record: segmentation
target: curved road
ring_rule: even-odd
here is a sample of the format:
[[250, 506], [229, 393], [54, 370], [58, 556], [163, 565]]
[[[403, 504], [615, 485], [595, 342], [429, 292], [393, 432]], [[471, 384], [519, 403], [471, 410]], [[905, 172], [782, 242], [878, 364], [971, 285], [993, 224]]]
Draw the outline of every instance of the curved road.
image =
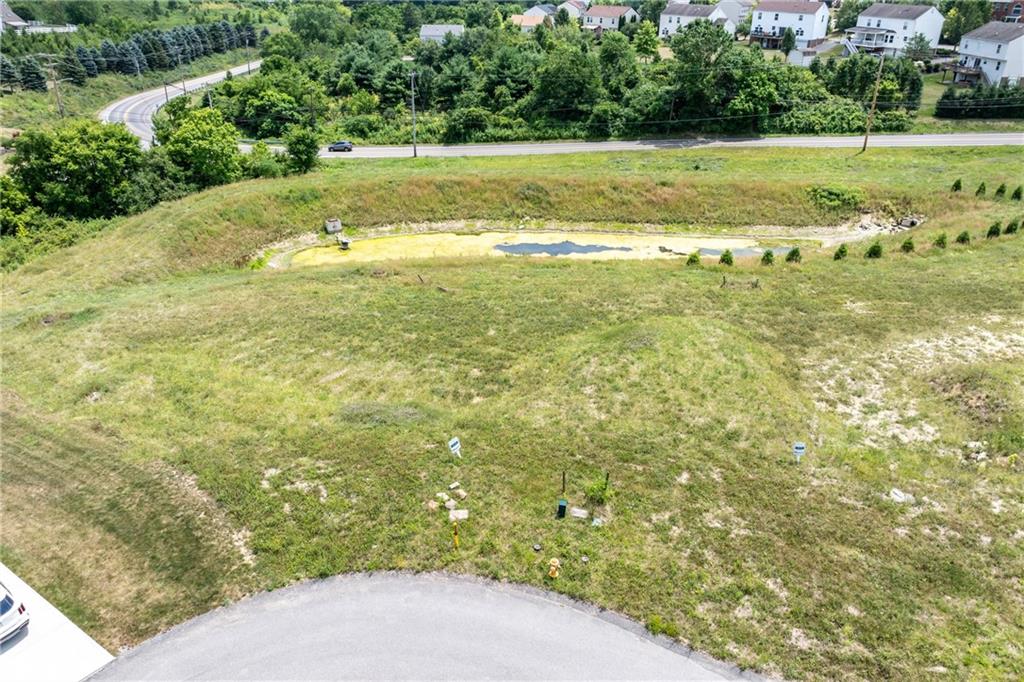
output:
[[446, 574], [383, 573], [349, 575], [302, 583], [258, 595], [190, 620], [138, 646], [96, 674], [91, 680], [242, 679], [625, 679], [720, 680], [761, 678], [647, 634], [643, 627], [622, 617], [541, 590]]
[[[428, 157], [537, 155], [590, 152], [631, 151], [701, 147], [791, 147], [860, 148], [863, 136], [789, 136], [756, 138], [695, 138], [617, 141], [537, 142], [451, 145], [419, 145], [418, 155]], [[131, 132], [141, 139], [143, 146], [149, 146], [153, 139], [152, 116], [168, 99], [183, 94], [182, 86], [179, 82], [168, 86], [166, 94], [163, 87], [119, 99], [99, 113], [99, 118], [106, 122], [124, 122]], [[871, 138], [871, 147], [903, 147], [1024, 145], [1024, 133], [1005, 133], [908, 134], [878, 135]], [[319, 156], [327, 158], [400, 158], [412, 156], [412, 147], [408, 145], [390, 146], [362, 146], [349, 153], [333, 153], [321, 148]], [[224, 79], [226, 72], [222, 71], [186, 81], [185, 88], [190, 93]], [[230, 69], [233, 75], [245, 74], [249, 68], [256, 69], [262, 61], [256, 59], [249, 64]]]

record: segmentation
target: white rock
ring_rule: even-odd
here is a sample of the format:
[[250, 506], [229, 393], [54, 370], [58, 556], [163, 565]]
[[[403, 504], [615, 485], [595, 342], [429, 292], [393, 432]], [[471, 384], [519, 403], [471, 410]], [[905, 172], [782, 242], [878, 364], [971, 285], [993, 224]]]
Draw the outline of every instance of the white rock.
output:
[[454, 490], [460, 487], [460, 483], [458, 481], [451, 483], [448, 487], [449, 490]]
[[468, 495], [466, 491], [462, 489], [457, 489], [454, 494], [461, 500], [465, 500]]
[[468, 519], [469, 513], [469, 509], [451, 509], [449, 512], [449, 520], [451, 521], [464, 520]]
[[457, 503], [455, 500], [449, 500], [445, 502], [445, 507], [450, 510], [456, 509]]
[[900, 504], [906, 503], [910, 504], [914, 504], [916, 498], [911, 494], [903, 491], [897, 488], [892, 488], [889, 493], [889, 499]]
[[436, 493], [436, 497], [443, 502], [447, 502], [450, 498], [447, 494], [443, 492]]
[[570, 515], [575, 518], [581, 519], [585, 519], [589, 516], [589, 512], [584, 509], [574, 507], [570, 509]]

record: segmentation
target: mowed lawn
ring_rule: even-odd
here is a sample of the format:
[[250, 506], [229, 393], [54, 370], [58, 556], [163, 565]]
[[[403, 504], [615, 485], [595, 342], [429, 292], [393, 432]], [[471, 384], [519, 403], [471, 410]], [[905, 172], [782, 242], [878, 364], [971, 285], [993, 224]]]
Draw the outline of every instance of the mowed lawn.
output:
[[[351, 570], [446, 569], [544, 586], [622, 611], [715, 656], [787, 678], [835, 679], [1012, 678], [1024, 674], [1024, 470], [1024, 236], [983, 239], [988, 223], [1024, 214], [1021, 204], [947, 193], [950, 182], [1013, 181], [1014, 150], [922, 150], [852, 161], [836, 153], [788, 164], [779, 152], [612, 155], [561, 160], [564, 181], [585, 189], [621, 171], [628, 206], [669, 186], [695, 191], [696, 201], [645, 210], [679, 230], [756, 222], [805, 226], [830, 217], [803, 198], [818, 179], [861, 189], [872, 206], [898, 201], [929, 216], [910, 255], [897, 253], [904, 234], [887, 237], [882, 260], [863, 259], [864, 244], [853, 244], [847, 261], [808, 252], [802, 264], [685, 267], [681, 261], [440, 260], [279, 271], [242, 268], [253, 246], [314, 229], [320, 213], [354, 205], [347, 222], [359, 227], [406, 219], [437, 220], [463, 206], [462, 217], [567, 218], [570, 203], [547, 181], [559, 175], [559, 159], [338, 165], [308, 178], [227, 187], [124, 221], [86, 243], [39, 260], [4, 278], [3, 559], [110, 648], [128, 644], [248, 591]], [[789, 207], [758, 221], [756, 207], [732, 195], [761, 163]], [[492, 206], [466, 190], [471, 180], [537, 184], [550, 192], [547, 208], [517, 198]], [[445, 512], [425, 505], [455, 480], [468, 492], [457, 550]], [[564, 470], [569, 501], [605, 522], [554, 519]], [[447, 182], [460, 189], [435, 197], [408, 193], [413, 184]], [[807, 441], [809, 453], [798, 467], [789, 451], [794, 440]], [[970, 247], [951, 243], [961, 226], [974, 235]], [[563, 561], [559, 580], [545, 578], [552, 556]], [[464, 455], [455, 460], [444, 443], [460, 436]], [[948, 249], [929, 247], [940, 229], [949, 232]], [[611, 489], [602, 503], [593, 490], [608, 475]], [[600, 219], [581, 201], [579, 220]], [[281, 200], [306, 191], [308, 203]], [[914, 499], [892, 500], [894, 487]], [[631, 220], [616, 208], [607, 219]]]

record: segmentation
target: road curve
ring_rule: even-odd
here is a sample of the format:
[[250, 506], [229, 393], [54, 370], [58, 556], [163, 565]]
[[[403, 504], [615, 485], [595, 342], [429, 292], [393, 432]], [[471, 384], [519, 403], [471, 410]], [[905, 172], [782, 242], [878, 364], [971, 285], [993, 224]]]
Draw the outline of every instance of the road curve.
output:
[[[420, 145], [417, 150], [418, 156], [433, 157], [503, 156], [680, 149], [700, 147], [747, 147], [858, 148], [863, 144], [863, 136], [782, 136], [778, 137], [697, 137], [673, 139], [545, 142], [443, 145]], [[98, 114], [101, 121], [113, 123], [125, 123], [147, 148], [153, 141], [152, 117], [169, 99], [223, 80], [227, 71], [219, 72], [185, 81], [183, 91], [181, 82], [159, 88], [132, 95], [112, 103]], [[870, 139], [870, 147], [958, 147], [1024, 145], [1024, 132], [1001, 133], [903, 134], [876, 135]], [[412, 156], [412, 145], [359, 146], [352, 152], [328, 152], [324, 146], [319, 155], [324, 158], [403, 158]], [[255, 60], [248, 64], [229, 69], [233, 75], [240, 75], [259, 67], [261, 60]], [[241, 144], [242, 151], [248, 151], [249, 145]]]
[[169, 99], [180, 96], [186, 92], [194, 92], [207, 86], [224, 80], [229, 70], [233, 76], [245, 74], [260, 67], [261, 60], [254, 60], [247, 64], [184, 81], [169, 82], [166, 87], [161, 87], [135, 94], [113, 102], [100, 112], [98, 116], [101, 121], [111, 123], [124, 123], [131, 132], [140, 139], [143, 146], [148, 148], [154, 141], [153, 116]]
[[622, 617], [557, 595], [536, 589], [447, 574], [382, 573], [349, 575], [302, 583], [255, 596], [198, 617], [163, 633], [121, 656], [90, 680], [249, 679], [644, 679], [699, 680], [761, 679], [649, 634], [641, 626]]

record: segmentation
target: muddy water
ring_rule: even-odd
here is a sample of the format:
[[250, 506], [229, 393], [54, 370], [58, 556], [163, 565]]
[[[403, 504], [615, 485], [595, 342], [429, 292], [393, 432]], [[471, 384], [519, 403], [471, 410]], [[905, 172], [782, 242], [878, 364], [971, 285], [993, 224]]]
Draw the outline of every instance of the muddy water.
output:
[[754, 239], [737, 237], [699, 237], [678, 235], [616, 234], [577, 232], [524, 232], [485, 232], [477, 234], [428, 233], [353, 240], [349, 250], [343, 251], [337, 245], [317, 246], [297, 252], [291, 259], [291, 265], [295, 267], [403, 259], [497, 256], [506, 257], [524, 256], [570, 258], [590, 260], [678, 258], [697, 250], [709, 257], [729, 248], [736, 257], [759, 256], [763, 251]]

